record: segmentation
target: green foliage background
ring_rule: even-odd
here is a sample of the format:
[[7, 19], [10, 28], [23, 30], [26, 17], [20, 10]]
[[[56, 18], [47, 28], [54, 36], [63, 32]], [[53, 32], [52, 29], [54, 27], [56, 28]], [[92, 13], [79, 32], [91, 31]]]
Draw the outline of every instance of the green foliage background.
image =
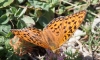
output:
[[[28, 26], [33, 25], [37, 28], [41, 29], [47, 25], [52, 19], [60, 16], [65, 16], [81, 10], [86, 10], [88, 11], [85, 22], [89, 22], [93, 21], [93, 19], [97, 16], [93, 14], [91, 14], [92, 12], [95, 13], [100, 13], [100, 9], [95, 9], [100, 5], [99, 1], [100, 2], [99, 0], [86, 0], [88, 1], [82, 0], [0, 0], [0, 60], [21, 60], [19, 56], [17, 56], [14, 54], [12, 49], [10, 45], [9, 44], [10, 39], [13, 37], [13, 36], [10, 31], [12, 29], [20, 29], [26, 27], [30, 27]], [[26, 58], [25, 58], [26, 60], [28, 59]]]

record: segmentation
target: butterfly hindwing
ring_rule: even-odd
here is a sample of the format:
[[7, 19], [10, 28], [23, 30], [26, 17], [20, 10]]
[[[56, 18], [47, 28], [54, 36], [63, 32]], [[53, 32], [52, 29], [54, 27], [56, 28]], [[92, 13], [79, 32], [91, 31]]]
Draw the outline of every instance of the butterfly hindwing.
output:
[[13, 29], [10, 31], [20, 38], [34, 44], [38, 46], [45, 47], [43, 48], [48, 48], [48, 47], [44, 41], [43, 41], [41, 33], [42, 31], [38, 29], [33, 27], [34, 28], [31, 27], [27, 27], [29, 28], [19, 29]]

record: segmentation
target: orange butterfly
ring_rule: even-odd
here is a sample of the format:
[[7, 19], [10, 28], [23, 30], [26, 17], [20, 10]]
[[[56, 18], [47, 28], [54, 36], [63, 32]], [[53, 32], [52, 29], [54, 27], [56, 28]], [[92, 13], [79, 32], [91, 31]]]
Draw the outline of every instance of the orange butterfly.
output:
[[69, 39], [76, 30], [76, 28], [77, 30], [84, 19], [86, 14], [86, 12], [87, 11], [83, 10], [79, 12], [68, 16], [64, 16], [53, 19], [43, 30], [43, 31], [39, 29], [32, 27], [34, 28], [28, 27], [30, 28], [18, 29], [13, 29], [10, 31], [20, 38], [36, 45], [40, 46], [44, 48], [49, 49], [53, 51], [55, 51], [63, 44]]

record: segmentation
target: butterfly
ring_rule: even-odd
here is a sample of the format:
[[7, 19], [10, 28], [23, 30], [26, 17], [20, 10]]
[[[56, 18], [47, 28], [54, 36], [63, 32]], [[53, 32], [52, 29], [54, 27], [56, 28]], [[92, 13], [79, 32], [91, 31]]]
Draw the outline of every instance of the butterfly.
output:
[[68, 41], [68, 40], [73, 34], [80, 26], [80, 25], [83, 21], [86, 15], [86, 10], [82, 10], [82, 11], [72, 14], [68, 16], [63, 16], [53, 19], [43, 30], [35, 28], [36, 27], [29, 27], [21, 29], [11, 29], [11, 32], [20, 38], [24, 40], [26, 40], [26, 41], [31, 43], [42, 47], [46, 49], [48, 49], [54, 51], [55, 51], [67, 41]]

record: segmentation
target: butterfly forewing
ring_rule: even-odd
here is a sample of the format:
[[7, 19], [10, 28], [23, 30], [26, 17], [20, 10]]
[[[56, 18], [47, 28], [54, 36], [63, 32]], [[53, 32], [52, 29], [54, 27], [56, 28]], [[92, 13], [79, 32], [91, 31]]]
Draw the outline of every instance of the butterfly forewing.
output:
[[[81, 11], [77, 13], [67, 16], [63, 17], [59, 17], [50, 22], [44, 29], [43, 32], [47, 32], [45, 34], [50, 36], [44, 36], [47, 37], [50, 48], [51, 46], [51, 50], [53, 50], [59, 48], [62, 44], [66, 42], [66, 40], [68, 40], [76, 30], [76, 28], [77, 30], [84, 19], [86, 14], [86, 11], [85, 10]], [[52, 43], [51, 45], [49, 42], [50, 40]], [[54, 36], [52, 39], [51, 36]], [[56, 46], [52, 46], [52, 44], [54, 45]], [[49, 32], [50, 30], [50, 34]], [[52, 48], [53, 47], [55, 48]]]
[[[63, 40], [58, 41], [60, 42], [59, 45], [60, 46], [67, 40], [69, 39], [76, 30], [77, 29], [78, 29], [80, 25], [83, 21], [85, 17], [86, 13], [86, 11], [84, 10], [82, 11], [81, 11], [77, 13], [70, 15], [66, 17], [65, 18], [64, 20], [65, 22], [63, 23], [65, 27], [66, 27], [68, 28], [63, 28], [64, 32], [63, 30], [64, 33]], [[68, 19], [66, 20], [65, 20], [66, 18]]]

